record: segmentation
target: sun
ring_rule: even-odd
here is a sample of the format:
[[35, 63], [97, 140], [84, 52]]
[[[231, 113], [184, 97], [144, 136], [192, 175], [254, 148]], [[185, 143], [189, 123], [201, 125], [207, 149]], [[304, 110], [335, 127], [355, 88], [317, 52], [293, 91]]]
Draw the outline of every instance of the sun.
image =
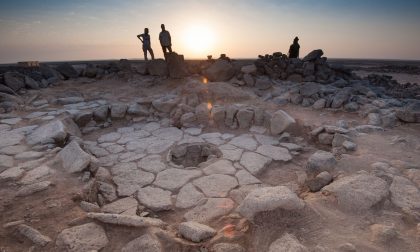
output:
[[209, 26], [205, 25], [200, 25], [196, 24], [185, 29], [184, 39], [185, 39], [184, 43], [189, 51], [196, 56], [204, 56], [208, 54], [211, 50], [214, 43], [215, 38], [213, 33]]

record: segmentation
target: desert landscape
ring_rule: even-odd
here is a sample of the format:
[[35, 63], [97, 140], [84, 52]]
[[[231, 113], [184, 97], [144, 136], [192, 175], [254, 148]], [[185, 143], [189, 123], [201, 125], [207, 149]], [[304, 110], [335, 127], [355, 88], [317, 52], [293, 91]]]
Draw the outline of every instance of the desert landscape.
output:
[[409, 74], [411, 79], [418, 80], [419, 64], [409, 67], [415, 73], [397, 72], [402, 67], [341, 60], [327, 60], [321, 50], [315, 50], [301, 59], [289, 59], [281, 53], [263, 56], [256, 60], [183, 60], [182, 56], [172, 52], [167, 60], [94, 62], [68, 62], [41, 64], [37, 66], [9, 65], [1, 67], [1, 119], [0, 123], [1, 196], [1, 251], [312, 251], [419, 251], [420, 237], [420, 102], [420, 86], [416, 83], [397, 82], [380, 70], [398, 69], [391, 74]]

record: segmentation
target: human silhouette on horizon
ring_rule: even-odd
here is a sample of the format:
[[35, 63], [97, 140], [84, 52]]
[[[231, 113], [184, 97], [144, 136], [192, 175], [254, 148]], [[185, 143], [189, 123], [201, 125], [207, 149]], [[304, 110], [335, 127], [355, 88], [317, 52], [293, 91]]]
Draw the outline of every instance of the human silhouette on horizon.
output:
[[153, 61], [154, 59], [154, 55], [153, 51], [151, 47], [151, 42], [149, 33], [149, 29], [145, 27], [144, 32], [145, 33], [137, 35], [138, 39], [142, 42], [142, 47], [144, 54], [144, 58], [146, 61], [148, 60], [147, 55], [147, 50], [150, 54]]
[[171, 37], [169, 31], [166, 30], [164, 24], [161, 24], [161, 28], [162, 30], [159, 35], [159, 39], [163, 52], [163, 53], [166, 59], [167, 51], [167, 49], [169, 53], [172, 53], [172, 50], [171, 45], [172, 47], [171, 41]]
[[290, 46], [289, 53], [289, 58], [297, 58], [299, 57], [299, 53], [300, 47], [299, 42], [298, 44], [299, 39], [300, 38], [296, 37], [295, 38], [292, 45]]

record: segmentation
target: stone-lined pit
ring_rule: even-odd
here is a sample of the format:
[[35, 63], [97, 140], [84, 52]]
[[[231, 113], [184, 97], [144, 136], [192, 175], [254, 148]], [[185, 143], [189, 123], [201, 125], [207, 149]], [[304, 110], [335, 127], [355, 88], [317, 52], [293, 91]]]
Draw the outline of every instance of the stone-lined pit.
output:
[[210, 158], [214, 157], [219, 159], [222, 155], [222, 152], [214, 145], [207, 143], [193, 143], [191, 144], [185, 144], [177, 145], [172, 148], [169, 153], [169, 161], [177, 165], [181, 165], [185, 167], [198, 167], [199, 164], [205, 162]]

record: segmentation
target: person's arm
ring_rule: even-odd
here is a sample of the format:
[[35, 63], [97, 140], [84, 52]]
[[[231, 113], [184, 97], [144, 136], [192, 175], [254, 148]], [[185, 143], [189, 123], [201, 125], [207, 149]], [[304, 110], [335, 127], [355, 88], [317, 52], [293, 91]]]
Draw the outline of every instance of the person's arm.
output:
[[137, 34], [137, 38], [143, 43], [143, 39], [142, 38], [143, 34], [139, 34], [138, 36]]

